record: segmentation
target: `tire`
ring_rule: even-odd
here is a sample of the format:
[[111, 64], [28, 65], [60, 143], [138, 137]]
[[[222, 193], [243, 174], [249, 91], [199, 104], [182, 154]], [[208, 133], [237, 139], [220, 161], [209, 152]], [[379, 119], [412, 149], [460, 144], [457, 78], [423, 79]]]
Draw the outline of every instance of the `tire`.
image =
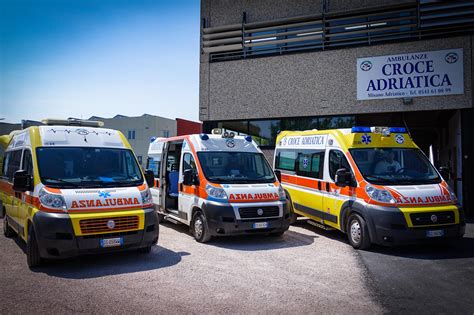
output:
[[151, 252], [152, 248], [152, 246], [146, 246], [148, 247], [143, 247], [138, 249], [139, 254], [140, 253], [147, 254]]
[[8, 222], [8, 217], [5, 215], [3, 218], [3, 230], [5, 237], [11, 238], [11, 237], [15, 236], [16, 233], [15, 232], [11, 227]]
[[371, 245], [371, 243], [367, 224], [363, 217], [356, 213], [354, 213], [349, 216], [346, 229], [349, 242], [354, 249], [359, 249], [363, 250], [368, 249]]
[[288, 192], [285, 191], [287, 200], [287, 202], [290, 214], [290, 225], [296, 224], [298, 215], [294, 213], [293, 206], [291, 199], [289, 197]]
[[40, 255], [38, 244], [35, 232], [33, 227], [30, 225], [29, 231], [27, 239], [27, 246], [26, 250], [27, 260], [28, 266], [31, 268], [37, 267], [41, 265], [43, 260], [42, 259]]
[[205, 217], [202, 212], [196, 212], [193, 218], [191, 227], [192, 233], [194, 237], [197, 242], [204, 243], [210, 240], [211, 236], [208, 229], [207, 221]]

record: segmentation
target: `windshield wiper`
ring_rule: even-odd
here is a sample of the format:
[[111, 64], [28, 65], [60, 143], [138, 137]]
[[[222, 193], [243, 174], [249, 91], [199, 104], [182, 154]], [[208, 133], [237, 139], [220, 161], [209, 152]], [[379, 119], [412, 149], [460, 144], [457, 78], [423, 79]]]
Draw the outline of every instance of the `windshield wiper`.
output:
[[366, 178], [372, 178], [373, 180], [382, 181], [387, 181], [391, 183], [396, 182], [398, 182], [398, 180], [394, 179], [386, 178], [378, 176], [372, 175], [366, 175]]
[[57, 178], [45, 177], [41, 177], [41, 180], [54, 181], [55, 181], [68, 184], [76, 187], [80, 185], [79, 184], [74, 182], [72, 182], [65, 180]]

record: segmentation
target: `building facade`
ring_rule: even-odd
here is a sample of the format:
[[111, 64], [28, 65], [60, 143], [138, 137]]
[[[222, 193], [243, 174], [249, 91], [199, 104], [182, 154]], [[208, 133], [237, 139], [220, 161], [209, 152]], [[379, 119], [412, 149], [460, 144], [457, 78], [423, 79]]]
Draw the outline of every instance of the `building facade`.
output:
[[112, 129], [120, 130], [128, 140], [134, 151], [140, 164], [144, 169], [146, 166], [147, 154], [151, 137], [167, 137], [176, 136], [177, 132], [177, 125], [176, 120], [148, 114], [143, 114], [145, 115], [133, 117], [122, 115], [117, 115], [112, 118], [105, 118], [96, 116], [92, 116], [89, 120], [96, 120], [104, 122], [104, 127]]
[[451, 184], [469, 214], [474, 216], [472, 200], [473, 182], [473, 91], [472, 87], [473, 59], [474, 1], [390, 0], [232, 0], [201, 0], [200, 92], [200, 115], [205, 133], [216, 127], [252, 135], [266, 153], [267, 157], [271, 158], [277, 133], [282, 130], [322, 129], [348, 127], [355, 125], [407, 126], [414, 140], [426, 153], [433, 152], [436, 166], [448, 166], [451, 172]]

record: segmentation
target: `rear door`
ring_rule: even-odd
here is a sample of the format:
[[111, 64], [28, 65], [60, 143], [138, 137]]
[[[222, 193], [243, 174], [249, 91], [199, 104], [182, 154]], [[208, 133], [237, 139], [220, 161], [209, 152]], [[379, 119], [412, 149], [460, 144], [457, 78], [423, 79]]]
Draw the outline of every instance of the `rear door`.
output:
[[325, 150], [289, 149], [279, 149], [276, 153], [275, 168], [282, 172], [282, 182], [283, 186], [290, 196], [295, 212], [319, 221], [321, 216], [320, 214], [323, 207], [323, 195], [322, 191], [323, 187], [322, 182]]
[[147, 169], [153, 171], [154, 177], [155, 179], [153, 187], [150, 187], [150, 189], [153, 199], [154, 204], [159, 205], [161, 204], [161, 190], [160, 188], [163, 184], [160, 178], [161, 174], [161, 170], [163, 166], [162, 160], [163, 156], [163, 148], [166, 142], [159, 142], [155, 144], [154, 143], [153, 154], [149, 154], [147, 161]]
[[[5, 205], [8, 215], [12, 220], [11, 224], [14, 229], [18, 231], [19, 229], [18, 207], [21, 202], [21, 193], [16, 192], [11, 189], [11, 193]], [[22, 149], [16, 149], [9, 152], [8, 162], [6, 168], [6, 176], [8, 181], [12, 186], [13, 182], [13, 178], [16, 171], [20, 170], [21, 164], [22, 153]]]

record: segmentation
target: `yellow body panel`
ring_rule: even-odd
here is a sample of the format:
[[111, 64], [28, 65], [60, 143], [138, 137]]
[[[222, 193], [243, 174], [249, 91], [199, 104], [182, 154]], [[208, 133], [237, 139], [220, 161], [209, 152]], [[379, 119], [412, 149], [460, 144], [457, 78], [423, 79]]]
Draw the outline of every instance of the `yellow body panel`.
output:
[[[399, 208], [402, 212], [408, 225], [408, 227], [413, 227], [413, 224], [411, 220], [410, 215], [412, 213], [434, 212], [449, 211], [453, 211], [455, 215], [455, 220], [454, 224], [460, 224], [459, 210], [457, 206], [455, 205], [443, 205], [445, 206], [423, 207], [401, 207]], [[436, 227], [446, 225], [451, 225], [454, 223], [449, 223], [447, 224], [426, 225], [422, 225], [427, 227], [434, 226]]]
[[[119, 230], [117, 229], [113, 232], [122, 232], [138, 230], [144, 230], [144, 212], [141, 208], [136, 210], [120, 211], [107, 212], [89, 213], [72, 213], [69, 215], [72, 222], [74, 232], [76, 236], [91, 235], [90, 233], [84, 234], [81, 232], [80, 223], [81, 220], [87, 219], [110, 218], [115, 217], [138, 216], [139, 220], [138, 228], [134, 229]], [[97, 232], [93, 233], [94, 235], [111, 233], [109, 230], [104, 232]]]

